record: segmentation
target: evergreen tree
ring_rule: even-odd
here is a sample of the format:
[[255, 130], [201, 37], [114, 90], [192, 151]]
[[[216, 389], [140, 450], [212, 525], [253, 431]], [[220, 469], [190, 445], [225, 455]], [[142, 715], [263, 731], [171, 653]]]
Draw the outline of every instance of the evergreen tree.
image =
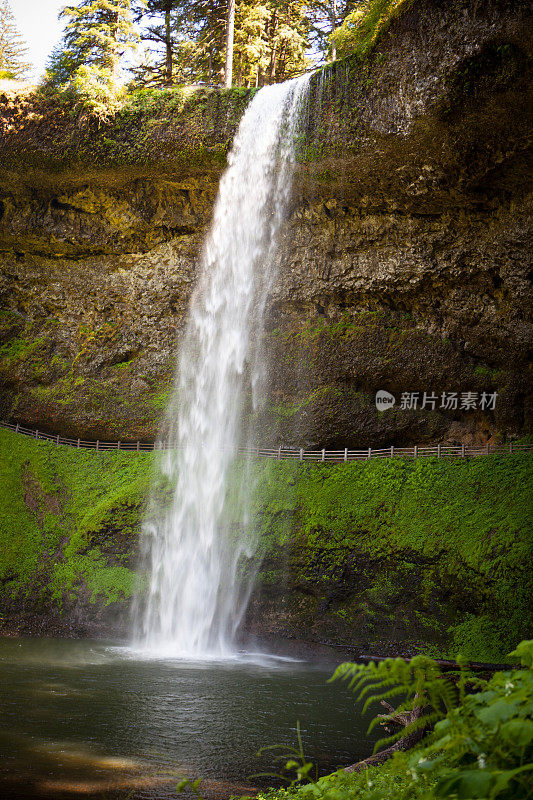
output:
[[309, 4], [303, 0], [241, 0], [238, 7], [236, 22], [234, 65], [237, 85], [258, 86], [285, 80], [305, 70], [307, 64], [306, 51], [308, 47], [309, 20], [307, 15]]
[[319, 55], [321, 61], [329, 56], [331, 60], [335, 60], [337, 53], [336, 40], [330, 37], [337, 27], [342, 24], [347, 15], [351, 13], [357, 6], [361, 5], [361, 0], [314, 0], [309, 9], [310, 31], [309, 39], [312, 46]]
[[82, 71], [87, 74], [91, 73], [113, 86], [117, 85], [119, 74], [120, 60], [125, 51], [136, 44], [138, 37], [135, 30], [131, 8], [131, 0], [83, 0], [76, 6], [67, 6], [60, 13], [60, 17], [65, 17], [67, 22], [63, 39], [63, 46], [52, 56], [51, 67], [53, 71], [55, 61], [56, 69], [70, 75], [71, 81]]
[[[176, 52], [178, 45], [175, 28], [176, 24], [176, 14], [181, 16], [186, 4], [180, 0], [146, 0], [146, 2], [137, 2], [134, 10], [136, 21], [144, 21], [144, 26], [139, 37], [144, 41], [152, 42], [155, 46], [155, 63], [143, 65], [149, 74], [145, 78], [144, 82], [157, 83], [169, 85], [173, 82], [174, 65]], [[137, 67], [136, 72], [141, 71]]]
[[24, 78], [31, 65], [24, 60], [27, 54], [27, 49], [21, 36], [17, 28], [8, 0], [0, 0], [0, 77], [9, 78]]
[[132, 69], [137, 84], [161, 86], [177, 83], [193, 83], [199, 81], [218, 84], [222, 79], [224, 70], [223, 58], [226, 23], [226, 2], [218, 0], [147, 0], [145, 11], [136, 8], [136, 21], [141, 23], [140, 39], [152, 45], [144, 56], [142, 63]]
[[[338, 18], [331, 18], [331, 8], [343, 9], [349, 0], [248, 0], [229, 0], [148, 0], [146, 13], [136, 14], [143, 27], [140, 38], [154, 44], [146, 61], [134, 70], [137, 83], [144, 85], [168, 85], [172, 82], [200, 82], [251, 87], [282, 81], [304, 71], [309, 65], [309, 48], [325, 53], [329, 47], [328, 36]], [[230, 23], [234, 13], [233, 55], [230, 59], [231, 31]]]

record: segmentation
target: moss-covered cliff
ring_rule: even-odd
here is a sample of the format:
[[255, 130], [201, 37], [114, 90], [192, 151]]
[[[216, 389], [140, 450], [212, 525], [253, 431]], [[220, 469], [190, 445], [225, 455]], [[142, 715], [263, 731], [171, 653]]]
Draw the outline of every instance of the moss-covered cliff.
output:
[[[365, 59], [348, 58], [312, 77], [306, 135], [300, 143], [296, 187], [269, 307], [266, 344], [272, 368], [268, 402], [257, 426], [261, 442], [361, 446], [422, 441], [483, 441], [531, 430], [531, 379], [526, 353], [530, 340], [531, 276], [527, 253], [529, 200], [526, 173], [529, 158], [531, 22], [528, 4], [506, 0], [409, 3]], [[137, 94], [109, 121], [93, 120], [67, 101], [48, 96], [3, 97], [0, 185], [0, 291], [3, 309], [0, 319], [0, 415], [48, 430], [102, 439], [154, 439], [173, 373], [174, 355], [196, 271], [197, 259], [229, 143], [249, 96], [247, 92], [200, 89]], [[395, 410], [378, 415], [372, 400], [378, 388], [401, 392], [485, 391], [499, 393], [494, 411]]]
[[[533, 474], [527, 454], [448, 462], [436, 459], [379, 461], [332, 466], [308, 466], [297, 463], [258, 461], [253, 467], [253, 518], [250, 528], [258, 538], [261, 565], [245, 623], [248, 633], [265, 637], [342, 645], [350, 652], [409, 652], [422, 650], [453, 655], [459, 650], [471, 658], [497, 661], [504, 657], [514, 642], [531, 631], [529, 601], [533, 588], [529, 566], [533, 544], [529, 519]], [[129, 600], [134, 585], [138, 535], [153, 463], [153, 454], [97, 453], [37, 442], [0, 429], [1, 508], [0, 535], [0, 609], [3, 633], [52, 633], [69, 636], [127, 634]]]

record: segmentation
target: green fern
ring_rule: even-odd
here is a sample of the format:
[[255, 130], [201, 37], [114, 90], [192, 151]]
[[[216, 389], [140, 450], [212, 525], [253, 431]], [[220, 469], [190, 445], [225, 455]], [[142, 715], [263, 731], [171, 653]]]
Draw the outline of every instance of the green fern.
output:
[[[458, 659], [458, 670], [452, 679], [443, 676], [441, 667], [431, 658], [420, 655], [408, 661], [400, 658], [388, 659], [378, 663], [371, 662], [367, 665], [344, 663], [337, 668], [330, 681], [339, 679], [347, 681], [359, 701], [364, 701], [363, 714], [372, 704], [387, 703], [396, 698], [403, 698], [393, 714], [388, 717], [392, 721], [394, 717], [414, 712], [413, 718], [399, 731], [379, 740], [374, 747], [374, 752], [416, 732], [432, 727], [449, 712], [454, 710], [464, 702], [467, 687], [482, 688], [486, 682], [474, 676], [462, 659]], [[376, 726], [388, 720], [386, 715], [374, 716], [369, 728], [369, 734]]]
[[[508, 656], [522, 662], [522, 668], [495, 673], [489, 682], [473, 680], [464, 664], [460, 662], [455, 676], [436, 678], [437, 665], [429, 659], [416, 658], [409, 662], [391, 659], [380, 664], [360, 665], [342, 664], [333, 677], [346, 679], [360, 695], [365, 689], [366, 707], [388, 695], [391, 688], [404, 687], [403, 706], [412, 709], [422, 690], [426, 691], [426, 701], [431, 713], [441, 712], [447, 703], [452, 704], [444, 717], [436, 723], [434, 731], [411, 750], [395, 752], [386, 763], [357, 772], [340, 770], [313, 783], [258, 794], [257, 800], [443, 800], [447, 798], [472, 800], [533, 800], [533, 641], [524, 641]], [[439, 681], [452, 687], [443, 689], [434, 682]], [[482, 690], [468, 693], [471, 685]]]

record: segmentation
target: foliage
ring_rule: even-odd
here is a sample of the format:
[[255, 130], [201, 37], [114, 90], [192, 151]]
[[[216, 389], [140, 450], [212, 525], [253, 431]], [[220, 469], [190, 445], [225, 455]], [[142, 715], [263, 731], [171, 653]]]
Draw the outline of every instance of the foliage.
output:
[[[255, 475], [255, 526], [267, 553], [285, 547], [292, 571], [291, 580], [298, 585], [311, 586], [325, 599], [338, 589], [345, 601], [331, 605], [332, 610], [345, 610], [351, 618], [361, 614], [365, 603], [386, 605], [400, 621], [405, 614], [411, 627], [420, 613], [435, 624], [435, 641], [440, 642], [433, 654], [452, 656], [459, 650], [473, 660], [500, 661], [519, 636], [526, 635], [531, 622], [529, 599], [533, 590], [529, 561], [533, 543], [530, 521], [530, 499], [533, 488], [533, 472], [528, 454], [460, 460], [421, 459], [416, 461], [397, 459], [321, 466], [272, 461], [257, 464]], [[348, 562], [355, 557], [359, 563], [350, 584], [341, 582]], [[445, 626], [439, 634], [437, 620]], [[412, 626], [404, 635], [413, 636]]]
[[251, 776], [251, 778], [264, 777], [273, 777], [284, 782], [290, 788], [312, 780], [313, 767], [313, 763], [309, 761], [305, 755], [299, 721], [296, 725], [297, 741], [297, 747], [289, 747], [282, 745], [268, 745], [261, 748], [257, 755], [259, 756], [268, 751], [273, 751], [280, 750], [289, 752], [282, 752], [275, 757], [275, 760], [281, 762], [281, 771], [269, 773], [261, 773]]
[[141, 22], [140, 39], [150, 45], [140, 64], [134, 67], [133, 71], [137, 85], [146, 86], [169, 86], [174, 82], [189, 82], [194, 80], [196, 17], [195, 11], [200, 4], [184, 0], [140, 0], [134, 6], [137, 21]]
[[[464, 700], [466, 682], [479, 683], [470, 673], [461, 660], [458, 685], [459, 693], [449, 680], [443, 679], [441, 670], [435, 661], [425, 656], [416, 656], [408, 662], [401, 658], [387, 659], [377, 664], [372, 662], [368, 665], [348, 663], [341, 664], [335, 672], [331, 680], [345, 679], [360, 701], [364, 700], [363, 713], [367, 711], [370, 705], [403, 697], [402, 701], [396, 709], [396, 713], [411, 712], [416, 710], [420, 713], [404, 728], [377, 742], [374, 748], [375, 752], [401, 738], [431, 726], [443, 716], [443, 712], [453, 711]], [[370, 726], [369, 733], [380, 723], [380, 717], [375, 717]]]
[[[436, 701], [447, 699], [448, 708], [429, 735], [415, 748], [406, 752], [397, 751], [384, 765], [353, 773], [340, 770], [315, 782], [287, 790], [273, 790], [258, 796], [265, 800], [358, 800], [434, 800], [438, 798], [520, 800], [531, 797], [531, 774], [533, 767], [533, 641], [523, 641], [509, 656], [520, 659], [525, 668], [496, 673], [478, 692], [466, 693], [468, 675], [461, 669], [457, 691], [448, 679], [441, 676], [441, 683], [448, 683], [448, 690], [436, 686], [437, 665], [428, 661], [423, 665], [401, 668], [392, 662], [386, 667], [348, 665], [338, 668], [346, 674], [353, 673], [359, 686], [366, 684], [370, 692], [379, 672], [379, 685], [385, 689], [390, 679], [399, 681], [395, 687], [414, 698], [423, 684], [437, 693]], [[373, 697], [377, 701], [384, 692]]]
[[333, 32], [330, 38], [340, 57], [354, 54], [358, 58], [364, 58], [374, 46], [379, 38], [385, 33], [393, 19], [408, 9], [412, 4], [414, 0], [365, 0], [358, 4], [355, 10], [348, 14], [342, 25]]
[[310, 4], [309, 15], [310, 23], [309, 40], [312, 46], [323, 58], [329, 55], [333, 61], [336, 57], [336, 46], [331, 41], [331, 35], [353, 9], [359, 5], [359, 0], [316, 0]]
[[29, 439], [5, 430], [0, 430], [0, 485], [2, 489], [0, 527], [0, 575], [4, 596], [50, 600], [60, 606], [86, 587], [94, 600], [100, 596], [107, 604], [128, 597], [133, 589], [134, 574], [129, 564], [137, 531], [140, 512], [148, 488], [152, 454], [135, 455], [78, 450]]
[[[229, 523], [241, 524], [243, 516], [234, 488], [245, 480], [250, 489], [253, 511], [250, 527], [265, 562], [259, 575], [262, 587], [281, 585], [288, 564], [293, 586], [311, 587], [318, 597], [309, 613], [316, 615], [316, 604], [332, 596], [325, 619], [339, 635], [353, 636], [354, 625], [369, 642], [380, 635], [390, 616], [406, 641], [424, 641], [427, 653], [453, 656], [458, 650], [473, 660], [499, 661], [530, 624], [529, 600], [532, 590], [529, 563], [531, 544], [529, 507], [533, 478], [529, 456], [518, 453], [507, 456], [449, 461], [434, 459], [411, 461], [399, 459], [319, 466], [267, 459], [237, 468], [229, 487]], [[113, 597], [112, 581], [127, 596], [131, 556], [150, 479], [152, 454], [79, 452], [0, 431], [1, 463], [0, 575], [7, 593], [31, 594], [38, 590], [58, 600], [78, 591], [82, 584], [104, 597]], [[36, 357], [43, 345], [17, 338], [6, 346], [12, 365], [32, 347]], [[299, 605], [292, 610], [295, 624], [309, 624]], [[354, 563], [355, 572], [344, 578], [348, 564]], [[73, 397], [85, 388], [72, 387]], [[106, 400], [95, 394], [95, 404]]]
[[250, 86], [276, 82], [285, 80], [296, 73], [304, 71], [308, 65], [305, 55], [309, 26], [308, 13], [310, 4], [297, 0], [270, 0], [266, 2], [259, 0], [249, 0], [249, 2], [239, 4], [236, 16], [234, 71], [238, 85]]
[[5, 78], [14, 78], [19, 79], [24, 78], [31, 65], [25, 61], [27, 54], [27, 49], [19, 32], [16, 26], [15, 20], [8, 0], [0, 0], [0, 77]]
[[87, 108], [100, 117], [104, 117], [117, 110], [123, 92], [116, 83], [114, 73], [109, 69], [92, 65], [93, 66], [83, 64], [76, 71], [71, 86], [77, 96]]
[[[224, 69], [223, 61], [226, 26], [226, 5], [198, 0], [181, 0], [172, 3], [168, 0], [149, 0], [147, 10], [151, 15], [140, 34], [144, 40], [155, 43], [152, 52], [156, 57], [150, 62], [149, 57], [134, 71], [139, 85], [170, 85], [170, 74], [174, 81], [198, 81], [216, 84], [221, 82]], [[233, 71], [236, 85], [248, 88], [284, 80], [305, 69], [307, 62], [305, 54], [309, 41], [310, 15], [313, 4], [300, 0], [244, 0], [237, 5], [235, 21]]]
[[78, 5], [64, 7], [59, 15], [67, 20], [62, 42], [53, 52], [50, 58], [44, 82], [46, 86], [70, 90], [92, 111], [103, 117], [115, 109], [120, 96], [120, 61], [126, 51], [136, 46], [138, 35], [134, 26], [130, 0], [80, 0]]

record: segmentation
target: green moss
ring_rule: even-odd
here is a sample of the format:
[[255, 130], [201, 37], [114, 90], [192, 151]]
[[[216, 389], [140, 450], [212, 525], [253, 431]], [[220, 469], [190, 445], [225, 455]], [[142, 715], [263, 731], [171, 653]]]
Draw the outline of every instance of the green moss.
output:
[[[325, 466], [273, 462], [257, 465], [255, 504], [257, 526], [270, 543], [269, 550], [289, 545], [293, 584], [312, 584], [323, 598], [339, 592], [346, 598], [332, 607], [349, 609], [357, 599], [375, 603], [381, 610], [389, 608], [397, 611], [399, 623], [405, 613], [410, 624], [420, 628], [418, 614], [436, 621], [432, 628], [440, 634], [439, 653], [454, 656], [459, 646], [467, 657], [492, 660], [503, 657], [515, 640], [526, 634], [532, 618], [528, 607], [533, 585], [529, 567], [533, 545], [530, 520], [533, 477], [530, 457], [523, 453], [508, 456], [449, 461], [434, 459], [407, 460], [399, 459]], [[345, 570], [355, 560], [348, 585], [344, 580]], [[492, 631], [489, 646], [483, 632]]]
[[75, 597], [84, 584], [89, 587], [94, 600], [99, 595], [108, 603], [131, 594], [134, 575], [131, 569], [122, 563], [121, 553], [114, 536], [102, 536], [106, 529], [115, 531], [125, 507], [129, 504], [129, 528], [121, 529], [121, 535], [127, 536], [126, 550], [132, 551], [143, 501], [147, 491], [153, 454], [98, 453], [57, 446], [47, 442], [37, 442], [0, 429], [0, 477], [2, 514], [0, 521], [0, 579], [4, 584], [4, 593], [13, 596], [30, 596], [40, 592], [44, 602], [47, 598], [61, 605], [66, 598]]
[[314, 402], [329, 395], [338, 395], [343, 394], [336, 386], [323, 386], [314, 390], [310, 393], [294, 402], [282, 402], [270, 407], [270, 412], [277, 417], [283, 419], [288, 419], [292, 418], [302, 410]]
[[367, 56], [379, 40], [388, 30], [392, 21], [407, 10], [413, 5], [414, 0], [366, 0], [362, 4], [358, 4], [357, 9], [348, 15], [341, 26], [334, 31], [332, 38], [340, 56], [347, 56], [352, 54], [361, 59]]
[[[530, 564], [533, 541], [530, 520], [533, 473], [529, 455], [519, 454], [447, 461], [443, 459], [389, 460], [323, 465], [266, 459], [234, 468], [228, 490], [228, 523], [237, 532], [244, 518], [238, 488], [245, 482], [251, 493], [253, 514], [250, 527], [265, 560], [259, 577], [264, 588], [284, 585], [287, 565], [296, 625], [315, 623], [320, 605], [352, 640], [354, 630], [376, 642], [390, 629], [406, 641], [426, 643], [425, 651], [452, 656], [459, 650], [468, 657], [480, 660], [500, 660], [531, 623], [529, 602], [533, 589]], [[85, 587], [95, 600], [99, 596], [109, 603], [131, 594], [134, 576], [130, 563], [152, 472], [153, 454], [109, 453], [73, 449], [28, 439], [0, 429], [0, 474], [2, 515], [0, 521], [0, 577], [7, 595], [36, 597], [61, 604]], [[166, 496], [169, 488], [162, 477], [157, 496]], [[298, 586], [306, 588], [305, 602], [297, 599]]]
[[[94, 118], [95, 125], [80, 126], [78, 119], [80, 112], [79, 99], [70, 93], [38, 92], [26, 97], [23, 112], [28, 114], [23, 136], [14, 144], [8, 141], [7, 146], [20, 164], [52, 170], [83, 164], [110, 166], [146, 165], [150, 163], [171, 164], [173, 169], [183, 166], [189, 175], [191, 168], [218, 171], [224, 166], [227, 150], [243, 112], [254, 90], [184, 87], [140, 90], [125, 95], [104, 118]], [[36, 119], [42, 120], [38, 130], [33, 123]]]

